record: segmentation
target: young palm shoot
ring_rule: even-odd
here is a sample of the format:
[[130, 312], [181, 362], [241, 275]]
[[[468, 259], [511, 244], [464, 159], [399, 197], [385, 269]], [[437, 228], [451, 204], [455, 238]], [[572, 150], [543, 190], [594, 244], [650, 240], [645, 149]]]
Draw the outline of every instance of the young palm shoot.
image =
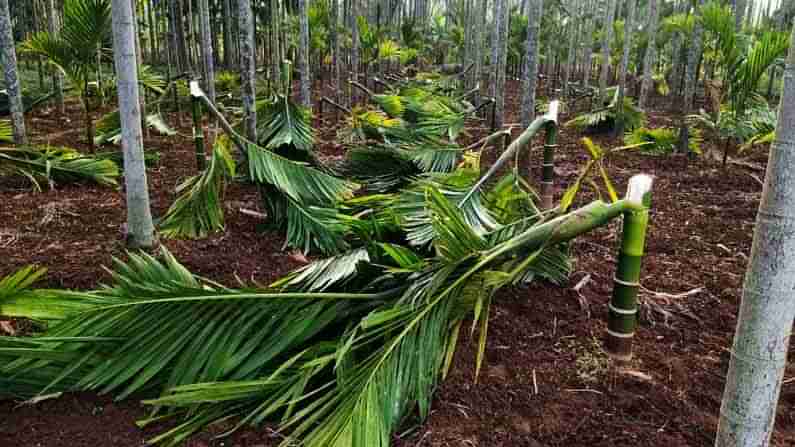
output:
[[623, 233], [612, 297], [609, 306], [609, 316], [606, 347], [609, 354], [618, 359], [627, 360], [632, 357], [632, 342], [635, 332], [637, 316], [637, 293], [639, 286], [640, 273], [649, 216], [649, 210], [651, 198], [652, 177], [645, 175], [638, 175], [631, 178], [629, 184], [625, 200], [636, 205], [623, 213]]

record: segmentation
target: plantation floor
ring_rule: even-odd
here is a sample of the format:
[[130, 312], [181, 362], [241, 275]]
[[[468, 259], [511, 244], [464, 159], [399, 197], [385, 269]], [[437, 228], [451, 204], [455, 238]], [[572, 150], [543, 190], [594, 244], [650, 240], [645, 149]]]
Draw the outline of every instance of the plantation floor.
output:
[[[753, 157], [756, 168], [734, 164], [726, 168], [681, 157], [656, 158], [624, 153], [609, 163], [610, 172], [622, 191], [629, 175], [643, 171], [656, 176], [653, 211], [642, 281], [646, 319], [636, 336], [635, 359], [628, 365], [612, 365], [600, 349], [617, 248], [618, 222], [575, 241], [576, 264], [570, 283], [562, 287], [541, 284], [502, 291], [492, 308], [485, 365], [478, 382], [474, 382], [474, 341], [463, 337], [450, 376], [438, 388], [430, 418], [422, 423], [407, 423], [395, 446], [712, 446], [741, 290], [762, 185], [764, 154]], [[101, 266], [110, 264], [112, 256], [123, 256], [123, 195], [117, 190], [83, 185], [65, 186], [53, 191], [33, 194], [24, 183], [0, 182], [0, 276], [33, 262], [51, 269], [42, 287], [92, 288], [108, 278]], [[139, 430], [133, 423], [146, 413], [135, 401], [114, 402], [106, 397], [78, 393], [32, 406], [0, 401], [0, 446], [136, 446], [155, 433], [156, 429]], [[201, 241], [164, 241], [165, 245], [193, 272], [232, 285], [237, 277], [266, 284], [307, 261], [301, 256], [281, 250], [281, 235], [256, 231], [260, 221], [238, 210], [259, 209], [255, 190], [236, 184], [227, 193], [227, 231]], [[174, 198], [174, 187], [195, 169], [189, 123], [185, 117], [178, 137], [146, 139], [148, 149], [159, 150], [162, 160], [148, 172], [155, 215], [162, 215]], [[39, 110], [28, 125], [38, 132], [37, 140], [80, 147], [81, 122], [67, 122]], [[558, 184], [571, 184], [585, 159], [577, 131], [562, 129], [558, 154]], [[784, 383], [773, 444], [779, 446], [795, 445], [795, 379]], [[282, 438], [273, 429], [242, 432], [227, 440], [213, 440], [210, 432], [189, 441], [190, 446], [274, 446]], [[518, 122], [516, 86], [508, 90], [508, 123]], [[326, 128], [322, 133], [324, 153], [340, 154], [340, 148], [331, 143], [335, 131]], [[672, 122], [668, 112], [652, 112], [650, 119], [654, 127]], [[605, 137], [594, 139], [604, 146], [619, 144]], [[795, 377], [795, 364], [786, 372], [787, 379]], [[70, 116], [79, 116], [75, 105]]]

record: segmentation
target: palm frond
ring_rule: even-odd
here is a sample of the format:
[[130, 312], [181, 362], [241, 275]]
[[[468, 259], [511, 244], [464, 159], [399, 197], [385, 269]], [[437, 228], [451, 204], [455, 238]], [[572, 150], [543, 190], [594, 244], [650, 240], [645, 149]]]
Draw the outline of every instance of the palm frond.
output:
[[227, 138], [219, 138], [216, 142], [211, 162], [205, 171], [198, 175], [190, 177], [177, 188], [178, 197], [166, 213], [159, 225], [161, 234], [169, 238], [201, 238], [214, 231], [222, 231], [224, 227], [224, 210], [222, 199], [226, 182], [235, 176], [235, 163], [229, 151], [229, 143]]
[[[120, 114], [118, 108], [99, 119], [96, 124], [96, 134], [94, 141], [96, 145], [102, 145], [106, 143], [111, 143], [116, 145], [120, 144], [122, 131]], [[146, 120], [147, 126], [162, 135], [171, 136], [176, 135], [177, 132], [166, 123], [164, 117], [159, 113], [152, 113], [147, 115]]]
[[[624, 140], [625, 144], [630, 145], [640, 145], [636, 151], [651, 155], [665, 155], [672, 154], [676, 150], [679, 140], [678, 130], [664, 127], [652, 129], [643, 127], [635, 130], [625, 135]], [[701, 154], [701, 132], [694, 128], [689, 130], [690, 136], [688, 143], [690, 151], [696, 154]]]
[[13, 142], [12, 126], [9, 120], [0, 120], [0, 141], [5, 142]]
[[358, 186], [353, 183], [329, 175], [304, 163], [290, 160], [275, 153], [247, 141], [246, 144], [250, 178], [257, 182], [271, 185], [276, 188], [296, 202], [307, 205], [329, 205], [352, 195], [354, 189]]
[[275, 150], [286, 146], [305, 151], [311, 151], [314, 144], [314, 132], [310, 125], [311, 111], [295, 104], [286, 97], [280, 94], [257, 103], [257, 134], [259, 139], [258, 144], [268, 149]]
[[102, 185], [111, 186], [117, 185], [116, 179], [119, 175], [118, 166], [111, 160], [87, 156], [69, 148], [33, 147], [27, 148], [0, 148], [0, 173], [22, 175], [34, 182], [34, 186], [39, 187], [38, 180], [46, 180], [51, 186], [58, 182], [69, 182], [89, 180]]

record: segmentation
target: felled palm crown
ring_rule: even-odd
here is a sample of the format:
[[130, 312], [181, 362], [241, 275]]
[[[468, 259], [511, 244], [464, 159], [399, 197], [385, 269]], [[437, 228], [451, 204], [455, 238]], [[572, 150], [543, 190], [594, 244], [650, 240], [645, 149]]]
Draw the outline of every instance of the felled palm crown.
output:
[[[257, 103], [259, 140], [252, 143], [233, 131], [216, 141], [212, 159], [205, 171], [183, 183], [177, 200], [161, 221], [162, 236], [198, 238], [223, 229], [223, 186], [237, 175], [232, 149], [241, 150], [247, 180], [260, 188], [271, 223], [286, 232], [285, 246], [326, 256], [267, 286], [249, 283], [228, 287], [190, 273], [164, 249], [160, 257], [131, 252], [127, 261], [115, 260], [111, 283], [93, 291], [43, 290], [30, 287], [45, 271], [29, 267], [0, 281], [0, 314], [40, 320], [42, 331], [26, 338], [0, 337], [0, 396], [39, 399], [62, 392], [82, 390], [112, 393], [119, 399], [140, 395], [153, 412], [140, 426], [172, 418], [175, 424], [148, 442], [175, 446], [207, 425], [223, 421], [229, 433], [242, 426], [276, 421], [291, 441], [314, 447], [341, 446], [369, 447], [388, 446], [392, 435], [407, 418], [428, 416], [433, 389], [449, 369], [461, 330], [478, 335], [477, 373], [483, 360], [491, 300], [502, 286], [541, 280], [564, 282], [571, 268], [567, 241], [632, 207], [627, 201], [595, 202], [566, 215], [568, 205], [542, 211], [535, 206], [535, 195], [516, 170], [482, 183], [477, 144], [466, 149], [455, 142], [475, 110], [446, 79], [405, 79], [351, 112], [349, 128], [340, 136], [349, 144], [345, 161], [326, 165], [315, 155], [311, 113], [280, 94]], [[500, 158], [509, 160], [521, 148], [528, 147], [534, 132], [557, 118], [544, 114]]]

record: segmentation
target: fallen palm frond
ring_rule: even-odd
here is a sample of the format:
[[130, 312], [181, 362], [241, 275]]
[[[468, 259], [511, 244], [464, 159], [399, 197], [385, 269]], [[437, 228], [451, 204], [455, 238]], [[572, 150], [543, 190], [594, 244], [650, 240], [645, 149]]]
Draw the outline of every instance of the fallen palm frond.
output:
[[277, 150], [287, 146], [304, 151], [311, 151], [314, 143], [314, 132], [310, 124], [311, 120], [311, 111], [291, 101], [288, 97], [281, 95], [277, 95], [257, 103], [257, 126], [258, 144], [266, 149]]
[[[666, 155], [674, 153], [678, 145], [679, 139], [678, 130], [664, 127], [660, 128], [651, 128], [641, 127], [625, 135], [624, 140], [625, 144], [630, 145], [640, 145], [636, 151], [651, 155]], [[688, 142], [689, 151], [695, 154], [701, 154], [701, 135], [699, 129], [689, 129], [690, 135]]]
[[[115, 110], [102, 117], [96, 124], [96, 134], [94, 141], [96, 145], [102, 145], [109, 142], [116, 145], [120, 144], [122, 136], [121, 121], [119, 110]], [[162, 115], [158, 112], [149, 114], [146, 117], [147, 126], [162, 135], [171, 136], [176, 135], [177, 132], [166, 123]]]
[[131, 254], [127, 263], [117, 261], [110, 285], [91, 292], [45, 291], [51, 303], [79, 303], [86, 307], [52, 323], [44, 334], [24, 341], [0, 336], [0, 390], [6, 395], [42, 398], [57, 392], [87, 390], [111, 393], [122, 399], [145, 389], [157, 397], [146, 401], [154, 411], [140, 426], [175, 417], [180, 423], [148, 441], [176, 446], [207, 425], [232, 418], [238, 422], [229, 430], [276, 420], [288, 436], [283, 445], [299, 441], [308, 447], [385, 447], [405, 417], [417, 410], [421, 418], [428, 415], [433, 391], [450, 366], [463, 321], [470, 316], [479, 331], [475, 374], [484, 360], [490, 305], [495, 292], [505, 285], [524, 280], [530, 271], [562, 279], [554, 247], [641, 205], [624, 199], [609, 205], [598, 202], [548, 221], [537, 220], [501, 232], [502, 238], [478, 234], [467, 224], [463, 213], [439, 191], [430, 187], [424, 197], [436, 235], [433, 255], [423, 257], [404, 247], [382, 243], [309, 265], [276, 285], [279, 289], [230, 288], [195, 277], [164, 250], [162, 261], [145, 254]]
[[565, 126], [571, 126], [581, 130], [592, 132], [607, 132], [613, 129], [616, 124], [619, 117], [619, 111], [624, 123], [624, 129], [630, 131], [643, 126], [646, 120], [646, 114], [636, 106], [635, 106], [631, 98], [625, 96], [622, 110], [619, 110], [618, 99], [618, 87], [611, 87], [606, 94], [613, 96], [609, 104], [603, 108], [584, 113], [567, 122]]
[[40, 180], [46, 181], [49, 186], [53, 187], [55, 183], [62, 183], [89, 180], [102, 185], [111, 186], [117, 185], [116, 179], [119, 175], [118, 166], [111, 160], [84, 155], [72, 149], [66, 148], [40, 147], [28, 147], [24, 148], [0, 148], [0, 174], [7, 175], [21, 175], [31, 181], [36, 189], [41, 190]]
[[165, 237], [176, 238], [202, 238], [214, 231], [221, 231], [224, 227], [224, 217], [222, 199], [227, 180], [233, 178], [235, 174], [235, 163], [229, 152], [229, 140], [222, 138], [217, 140], [209, 167], [200, 174], [189, 178], [177, 188], [178, 197], [166, 213], [159, 225], [160, 231]]

